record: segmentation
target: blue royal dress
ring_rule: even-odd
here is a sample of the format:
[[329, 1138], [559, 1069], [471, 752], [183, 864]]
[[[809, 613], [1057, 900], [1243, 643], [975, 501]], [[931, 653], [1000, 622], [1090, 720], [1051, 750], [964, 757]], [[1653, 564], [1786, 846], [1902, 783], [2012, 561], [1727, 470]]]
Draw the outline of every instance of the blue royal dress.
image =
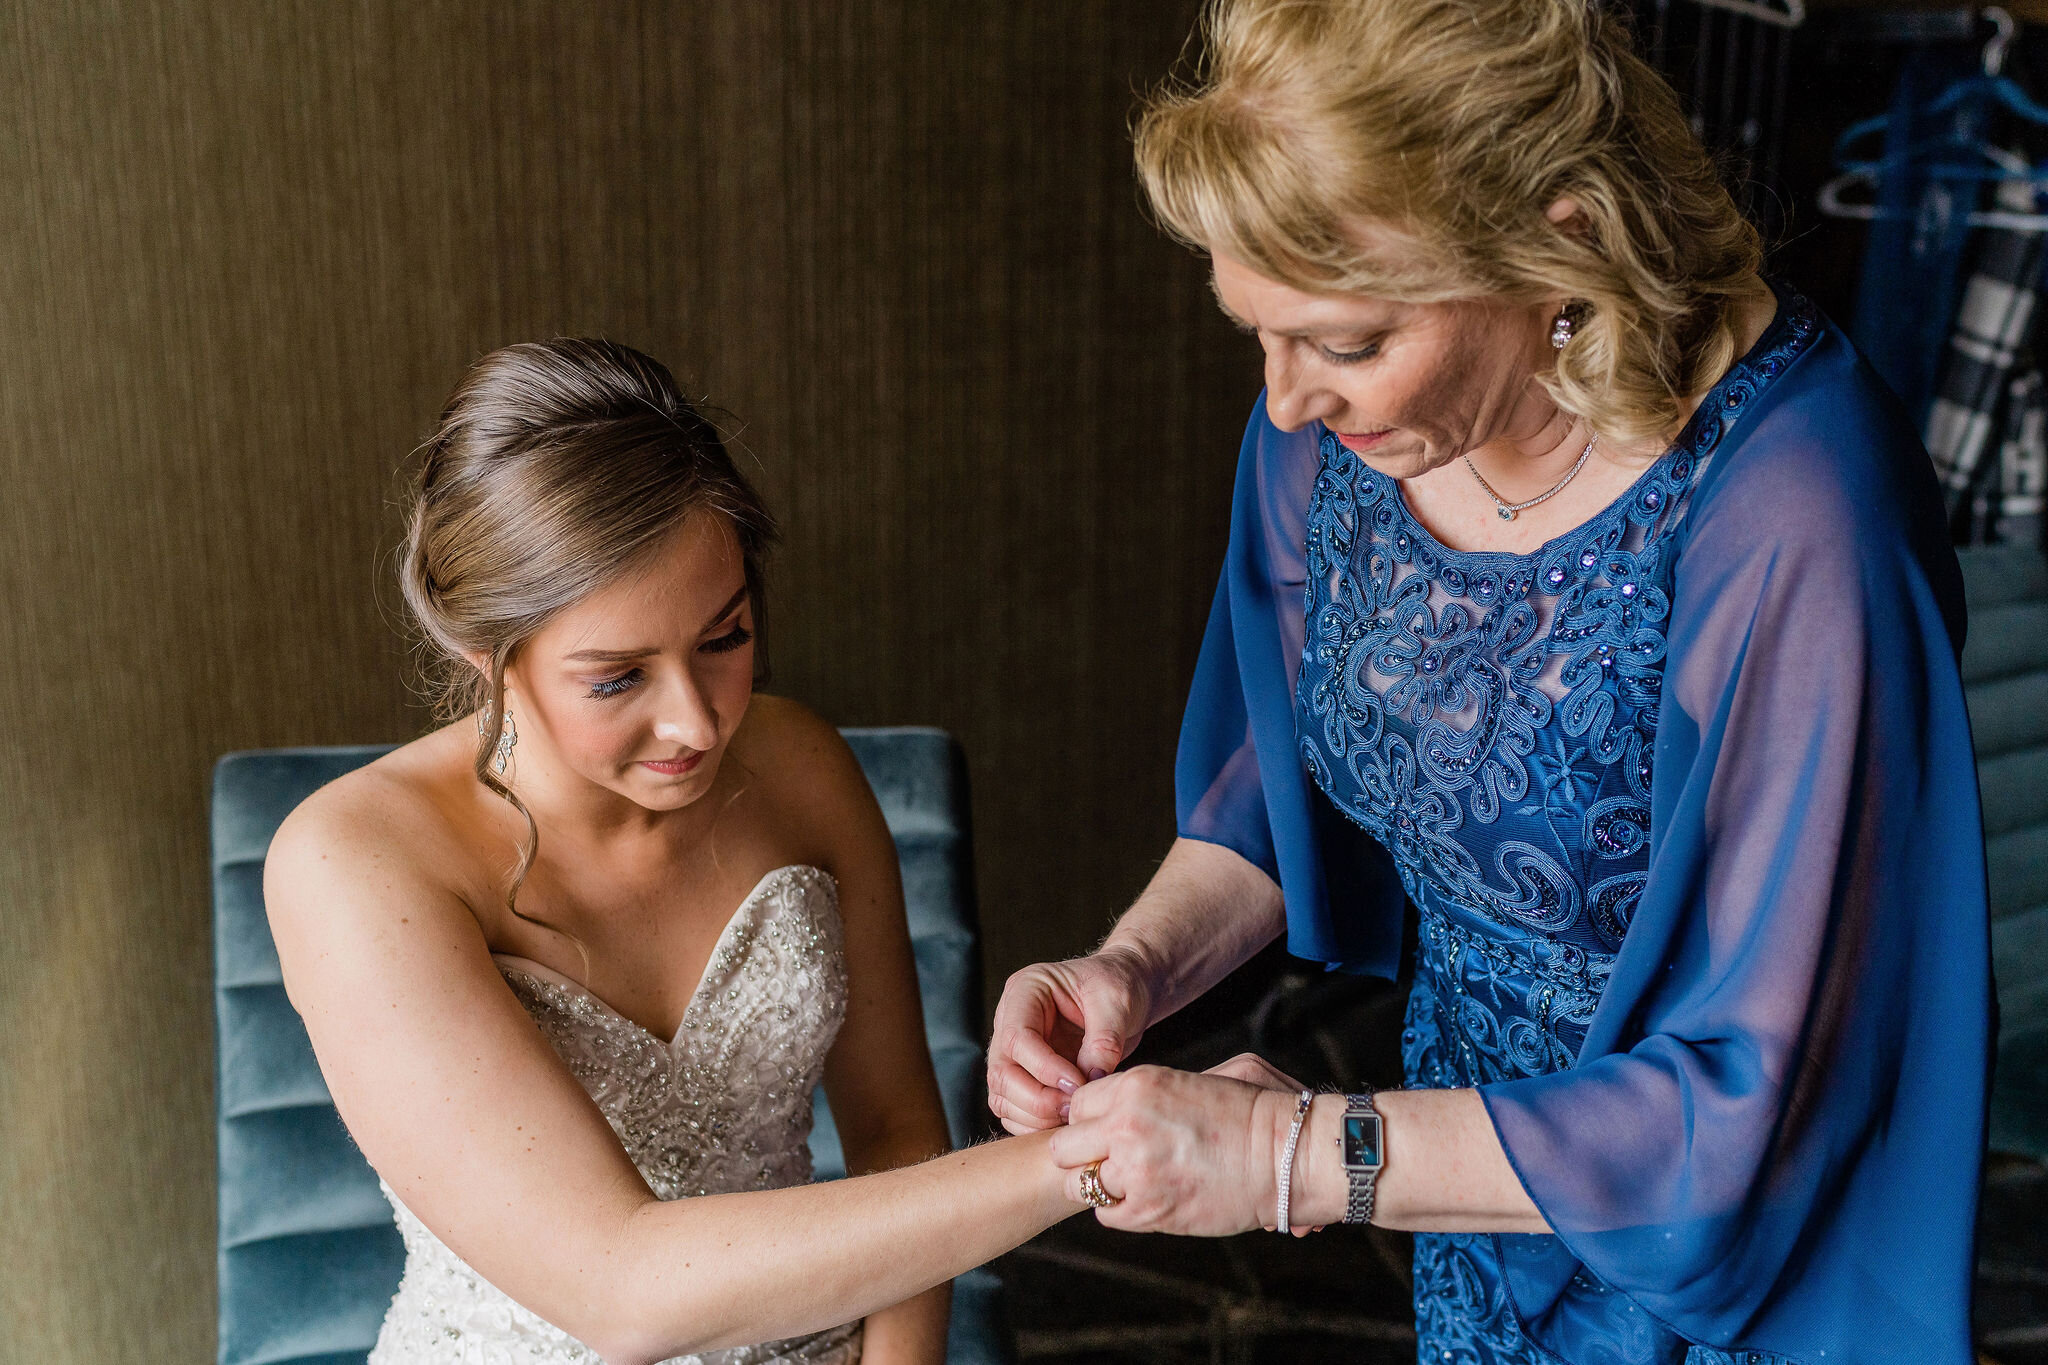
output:
[[1292, 952], [1352, 970], [1397, 971], [1405, 901], [1420, 921], [1402, 1049], [1409, 1086], [1479, 1088], [1509, 1158], [1554, 1235], [1418, 1235], [1414, 1262], [1419, 1359], [1427, 1365], [1705, 1365], [1709, 1362], [1968, 1362], [1971, 1249], [1991, 1036], [1987, 918], [1975, 777], [1956, 661], [1963, 633], [1960, 582], [1924, 451], [1866, 365], [1806, 300], [1781, 289], [1776, 320], [1705, 399], [1675, 444], [1602, 514], [1529, 554], [1460, 552], [1440, 545], [1408, 512], [1397, 486], [1316, 425], [1290, 435], [1255, 414], [1245, 439], [1227, 561], [1184, 724], [1177, 774], [1181, 834], [1234, 847], [1283, 886]]

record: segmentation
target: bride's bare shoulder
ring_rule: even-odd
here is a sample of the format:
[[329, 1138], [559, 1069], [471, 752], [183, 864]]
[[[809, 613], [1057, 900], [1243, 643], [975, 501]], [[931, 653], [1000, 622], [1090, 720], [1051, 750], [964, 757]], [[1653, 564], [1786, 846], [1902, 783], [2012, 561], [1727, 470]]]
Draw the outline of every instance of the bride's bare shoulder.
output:
[[829, 808], [867, 793], [867, 785], [850, 747], [834, 725], [809, 707], [790, 698], [757, 693], [733, 742], [733, 753], [744, 764], [751, 780], [765, 783], [766, 793], [779, 803], [822, 804]]
[[831, 722], [798, 701], [770, 695], [757, 695], [739, 732], [734, 737], [732, 755], [742, 763], [749, 787], [758, 787], [762, 806], [806, 860], [838, 873], [840, 865], [891, 847], [875, 796], [851, 747]]
[[266, 900], [273, 918], [299, 904], [328, 904], [337, 894], [374, 903], [388, 898], [415, 901], [422, 892], [462, 900], [472, 871], [476, 810], [475, 779], [469, 765], [475, 742], [460, 724], [434, 731], [328, 783], [301, 802], [281, 824], [266, 856]]

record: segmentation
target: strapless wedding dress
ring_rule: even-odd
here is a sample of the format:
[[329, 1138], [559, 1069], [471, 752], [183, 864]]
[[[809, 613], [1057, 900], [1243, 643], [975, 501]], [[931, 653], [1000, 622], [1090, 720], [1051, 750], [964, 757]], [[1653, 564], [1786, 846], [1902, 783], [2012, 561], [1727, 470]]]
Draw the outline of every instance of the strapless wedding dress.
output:
[[[494, 954], [499, 970], [544, 1035], [595, 1102], [654, 1193], [663, 1200], [792, 1186], [810, 1181], [811, 1097], [845, 1012], [847, 980], [835, 881], [820, 869], [798, 865], [771, 871], [740, 904], [720, 937], [674, 1039], [665, 1043], [570, 980], [536, 962]], [[385, 1185], [406, 1249], [406, 1268], [367, 1365], [603, 1365], [597, 1353], [497, 1290], [436, 1237]], [[677, 1358], [709, 1365], [854, 1365], [861, 1353], [861, 1324], [856, 1322], [813, 1335]]]

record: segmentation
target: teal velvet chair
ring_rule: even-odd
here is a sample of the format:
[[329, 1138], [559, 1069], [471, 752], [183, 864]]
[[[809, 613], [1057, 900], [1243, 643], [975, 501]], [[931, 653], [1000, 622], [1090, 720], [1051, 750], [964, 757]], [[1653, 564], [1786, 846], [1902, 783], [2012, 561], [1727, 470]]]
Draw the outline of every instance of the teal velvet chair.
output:
[[1986, 836], [1994, 967], [2000, 1010], [2000, 1028], [1991, 1107], [1990, 1144], [1993, 1149], [2048, 1160], [2048, 561], [2033, 547], [1996, 545], [1961, 552], [1971, 616], [1963, 669], [1976, 747]]
[[[290, 810], [318, 787], [388, 751], [385, 746], [243, 752], [225, 756], [214, 769], [212, 813], [216, 986], [219, 1189], [219, 1365], [362, 1365], [402, 1272], [403, 1248], [373, 1174], [339, 1122], [301, 1022], [285, 996], [262, 902], [262, 867], [270, 838]], [[981, 1115], [980, 977], [965, 774], [958, 746], [943, 732], [919, 727], [844, 731], [879, 799], [899, 852], [928, 1038], [954, 1142], [971, 1141]], [[948, 1365], [997, 1365], [1011, 1356], [997, 1279], [980, 1269], [956, 1280]], [[811, 1145], [820, 1179], [845, 1174], [837, 1133], [821, 1091]]]

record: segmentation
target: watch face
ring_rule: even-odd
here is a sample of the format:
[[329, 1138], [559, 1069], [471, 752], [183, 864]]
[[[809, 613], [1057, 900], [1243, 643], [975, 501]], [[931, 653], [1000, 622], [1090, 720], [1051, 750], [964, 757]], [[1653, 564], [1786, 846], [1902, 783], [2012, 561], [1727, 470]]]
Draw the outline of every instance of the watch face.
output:
[[1381, 1117], [1376, 1114], [1346, 1114], [1343, 1119], [1343, 1157], [1345, 1167], [1378, 1169], [1383, 1163]]

